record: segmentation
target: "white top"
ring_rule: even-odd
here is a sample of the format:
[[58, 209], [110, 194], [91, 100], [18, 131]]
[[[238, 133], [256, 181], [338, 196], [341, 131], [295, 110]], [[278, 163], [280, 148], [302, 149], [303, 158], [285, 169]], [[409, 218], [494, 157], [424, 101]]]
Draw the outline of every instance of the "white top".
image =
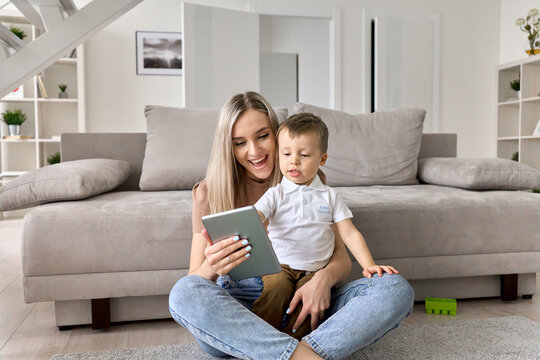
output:
[[286, 264], [294, 269], [308, 271], [315, 271], [325, 267], [334, 251], [334, 233], [332, 224], [352, 217], [352, 213], [336, 191], [322, 183], [317, 175], [310, 185], [306, 186], [297, 185], [284, 177], [280, 184], [267, 190], [254, 206], [264, 214], [265, 218], [269, 218], [269, 238], [281, 264]]

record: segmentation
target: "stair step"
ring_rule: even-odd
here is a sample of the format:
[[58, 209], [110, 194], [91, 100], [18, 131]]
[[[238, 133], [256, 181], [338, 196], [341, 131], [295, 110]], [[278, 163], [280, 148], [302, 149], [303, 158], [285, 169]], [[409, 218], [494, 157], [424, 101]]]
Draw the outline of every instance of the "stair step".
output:
[[19, 10], [28, 21], [34, 25], [40, 34], [45, 33], [45, 26], [42, 19], [40, 14], [28, 0], [11, 0], [12, 4]]
[[22, 49], [25, 45], [25, 43], [14, 34], [10, 29], [5, 26], [1, 24], [0, 25], [0, 39], [4, 41], [12, 48], [16, 50], [18, 50]]
[[[0, 61], [0, 99], [20, 84], [47, 68], [70, 51], [85, 41], [98, 31], [110, 24], [143, 0], [94, 0], [51, 28], [32, 42], [26, 45], [9, 57]], [[49, 0], [34, 0], [34, 4], [38, 5], [49, 4]], [[63, 0], [54, 0], [60, 2], [69, 9], [69, 4], [65, 5]], [[12, 0], [20, 3], [24, 0]], [[61, 15], [61, 10], [57, 6], [57, 10]], [[66, 8], [66, 12], [71, 11]], [[46, 27], [50, 26], [46, 23]]]
[[39, 10], [45, 26], [45, 31], [49, 31], [64, 21], [64, 17], [61, 10], [58, 6], [39, 6]]

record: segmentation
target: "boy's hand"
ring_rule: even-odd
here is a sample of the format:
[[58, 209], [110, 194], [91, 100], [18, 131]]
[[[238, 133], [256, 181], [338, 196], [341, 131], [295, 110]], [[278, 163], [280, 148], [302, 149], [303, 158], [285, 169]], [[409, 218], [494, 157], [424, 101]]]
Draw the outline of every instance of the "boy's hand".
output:
[[391, 275], [393, 274], [397, 274], [400, 272], [391, 266], [383, 265], [381, 266], [377, 265], [373, 265], [363, 270], [363, 276], [369, 278], [371, 278], [373, 274], [377, 273], [379, 277], [382, 277], [383, 273], [384, 272], [385, 272]]

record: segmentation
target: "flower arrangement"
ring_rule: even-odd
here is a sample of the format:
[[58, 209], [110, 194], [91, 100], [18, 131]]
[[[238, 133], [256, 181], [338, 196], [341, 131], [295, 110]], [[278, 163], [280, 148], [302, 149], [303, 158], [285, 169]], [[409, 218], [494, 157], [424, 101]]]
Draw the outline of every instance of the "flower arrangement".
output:
[[540, 21], [538, 17], [539, 13], [539, 10], [535, 8], [530, 9], [526, 18], [518, 18], [516, 21], [516, 25], [524, 32], [528, 34], [528, 44], [530, 49], [525, 51], [529, 55], [534, 55], [540, 53], [540, 42], [539, 38], [540, 32]]

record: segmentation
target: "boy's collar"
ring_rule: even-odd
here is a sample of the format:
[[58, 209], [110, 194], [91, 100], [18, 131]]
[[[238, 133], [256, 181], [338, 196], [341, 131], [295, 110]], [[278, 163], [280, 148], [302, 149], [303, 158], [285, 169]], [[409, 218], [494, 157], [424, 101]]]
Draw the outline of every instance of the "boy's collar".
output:
[[[285, 193], [289, 193], [294, 191], [299, 187], [302, 185], [295, 184], [284, 176], [283, 177], [281, 183]], [[318, 175], [317, 174], [311, 183], [311, 184], [307, 186], [307, 187], [320, 191], [324, 191], [325, 189], [324, 185], [321, 181]]]

